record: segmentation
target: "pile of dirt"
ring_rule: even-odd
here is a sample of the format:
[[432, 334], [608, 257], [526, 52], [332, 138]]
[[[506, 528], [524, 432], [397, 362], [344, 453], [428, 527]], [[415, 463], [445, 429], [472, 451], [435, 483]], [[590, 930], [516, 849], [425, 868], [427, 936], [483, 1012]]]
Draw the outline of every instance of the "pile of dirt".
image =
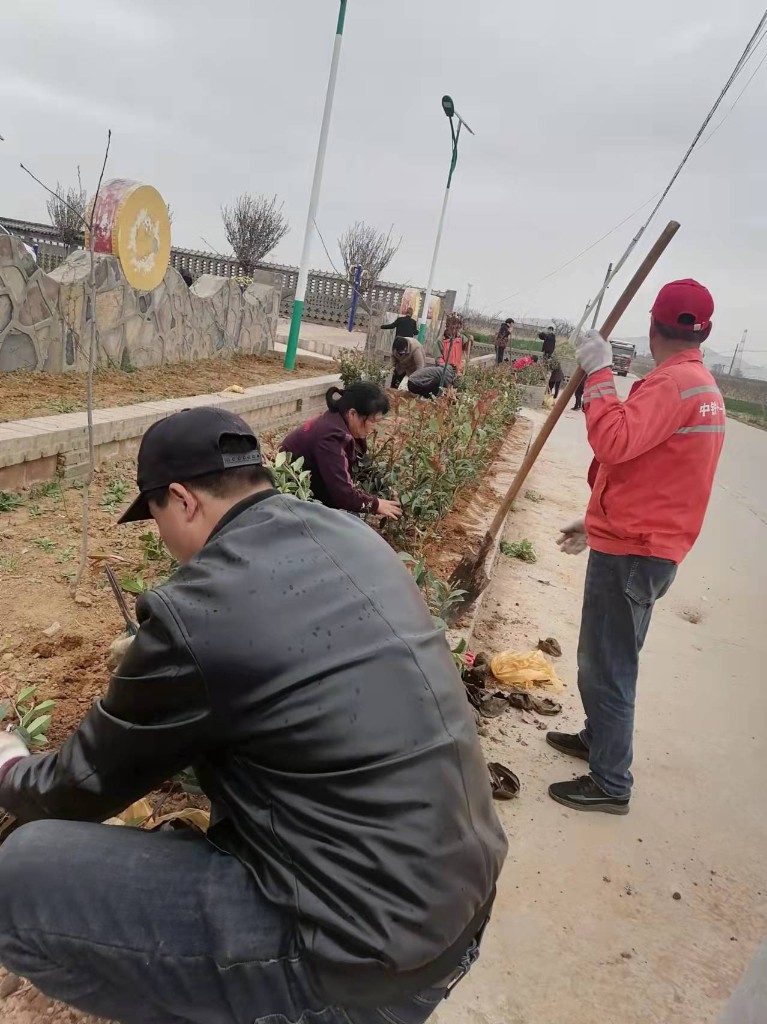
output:
[[[226, 359], [212, 359], [190, 363], [176, 363], [141, 369], [130, 372], [117, 369], [98, 369], [93, 376], [94, 407], [107, 408], [178, 397], [218, 392], [232, 385], [238, 385], [244, 388], [273, 383], [293, 377], [313, 377], [335, 372], [335, 363], [303, 356], [297, 360], [295, 371], [287, 371], [283, 365], [284, 356], [278, 353], [269, 353], [262, 356], [236, 355]], [[52, 374], [37, 372], [16, 371], [0, 374], [0, 422], [85, 410], [86, 375], [82, 373]]]

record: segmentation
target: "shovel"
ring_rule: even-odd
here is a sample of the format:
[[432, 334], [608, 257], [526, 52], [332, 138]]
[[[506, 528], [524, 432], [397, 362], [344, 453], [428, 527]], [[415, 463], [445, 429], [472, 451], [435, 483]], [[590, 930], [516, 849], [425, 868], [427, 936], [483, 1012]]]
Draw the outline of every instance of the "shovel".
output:
[[[529, 449], [476, 553], [465, 555], [450, 577], [449, 585], [452, 590], [465, 590], [464, 601], [453, 607], [453, 621], [470, 608], [488, 584], [489, 580], [485, 565], [495, 540], [503, 526], [513, 503], [553, 429], [585, 375], [579, 366], [559, 396]], [[635, 273], [601, 327], [600, 334], [607, 340], [635, 295], [680, 227], [679, 223], [670, 221]]]

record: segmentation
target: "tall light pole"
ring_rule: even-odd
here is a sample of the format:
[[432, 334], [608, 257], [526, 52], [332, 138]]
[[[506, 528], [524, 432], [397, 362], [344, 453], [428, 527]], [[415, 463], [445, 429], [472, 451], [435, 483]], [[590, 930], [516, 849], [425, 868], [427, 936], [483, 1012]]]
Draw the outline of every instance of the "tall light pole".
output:
[[[466, 127], [470, 134], [475, 134], [465, 121], [457, 114], [452, 98], [446, 95], [442, 99], [443, 111], [449, 119], [452, 139], [452, 155], [449, 173], [437, 233], [424, 303], [419, 319], [419, 331], [418, 338], [420, 342], [424, 342], [429, 310], [431, 301], [434, 278], [453, 175], [456, 167], [458, 155], [458, 142], [462, 127]], [[455, 128], [454, 119], [458, 121], [458, 129]]]
[[284, 365], [288, 369], [294, 369], [307, 284], [312, 240], [321, 187], [336, 83], [338, 71], [346, 10], [348, 0], [340, 0], [340, 4], [332, 59], [316, 160], [298, 279], [293, 305], [290, 329]]

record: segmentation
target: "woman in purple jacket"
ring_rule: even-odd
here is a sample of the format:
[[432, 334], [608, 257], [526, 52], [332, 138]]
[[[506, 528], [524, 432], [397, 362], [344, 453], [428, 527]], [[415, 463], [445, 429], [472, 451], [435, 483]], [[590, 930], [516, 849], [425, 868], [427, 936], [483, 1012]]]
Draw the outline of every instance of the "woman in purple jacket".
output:
[[293, 430], [285, 438], [280, 447], [295, 458], [303, 457], [305, 468], [311, 473], [311, 486], [315, 498], [327, 506], [359, 514], [367, 512], [395, 519], [403, 514], [399, 502], [369, 495], [356, 487], [351, 476], [351, 470], [356, 460], [367, 451], [367, 437], [375, 430], [389, 410], [389, 400], [381, 388], [370, 382], [358, 381], [342, 390], [334, 386], [325, 394], [328, 411]]

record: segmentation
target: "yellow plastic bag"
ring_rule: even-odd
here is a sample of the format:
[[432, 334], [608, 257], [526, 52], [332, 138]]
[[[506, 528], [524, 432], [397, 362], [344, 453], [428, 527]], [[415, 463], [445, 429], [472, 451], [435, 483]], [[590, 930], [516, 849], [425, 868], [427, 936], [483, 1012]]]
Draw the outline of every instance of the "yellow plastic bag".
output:
[[512, 651], [505, 651], [495, 656], [490, 663], [492, 673], [502, 686], [510, 688], [520, 688], [527, 689], [537, 685], [548, 686], [557, 690], [563, 689], [563, 684], [552, 665], [539, 649], [523, 653]]

